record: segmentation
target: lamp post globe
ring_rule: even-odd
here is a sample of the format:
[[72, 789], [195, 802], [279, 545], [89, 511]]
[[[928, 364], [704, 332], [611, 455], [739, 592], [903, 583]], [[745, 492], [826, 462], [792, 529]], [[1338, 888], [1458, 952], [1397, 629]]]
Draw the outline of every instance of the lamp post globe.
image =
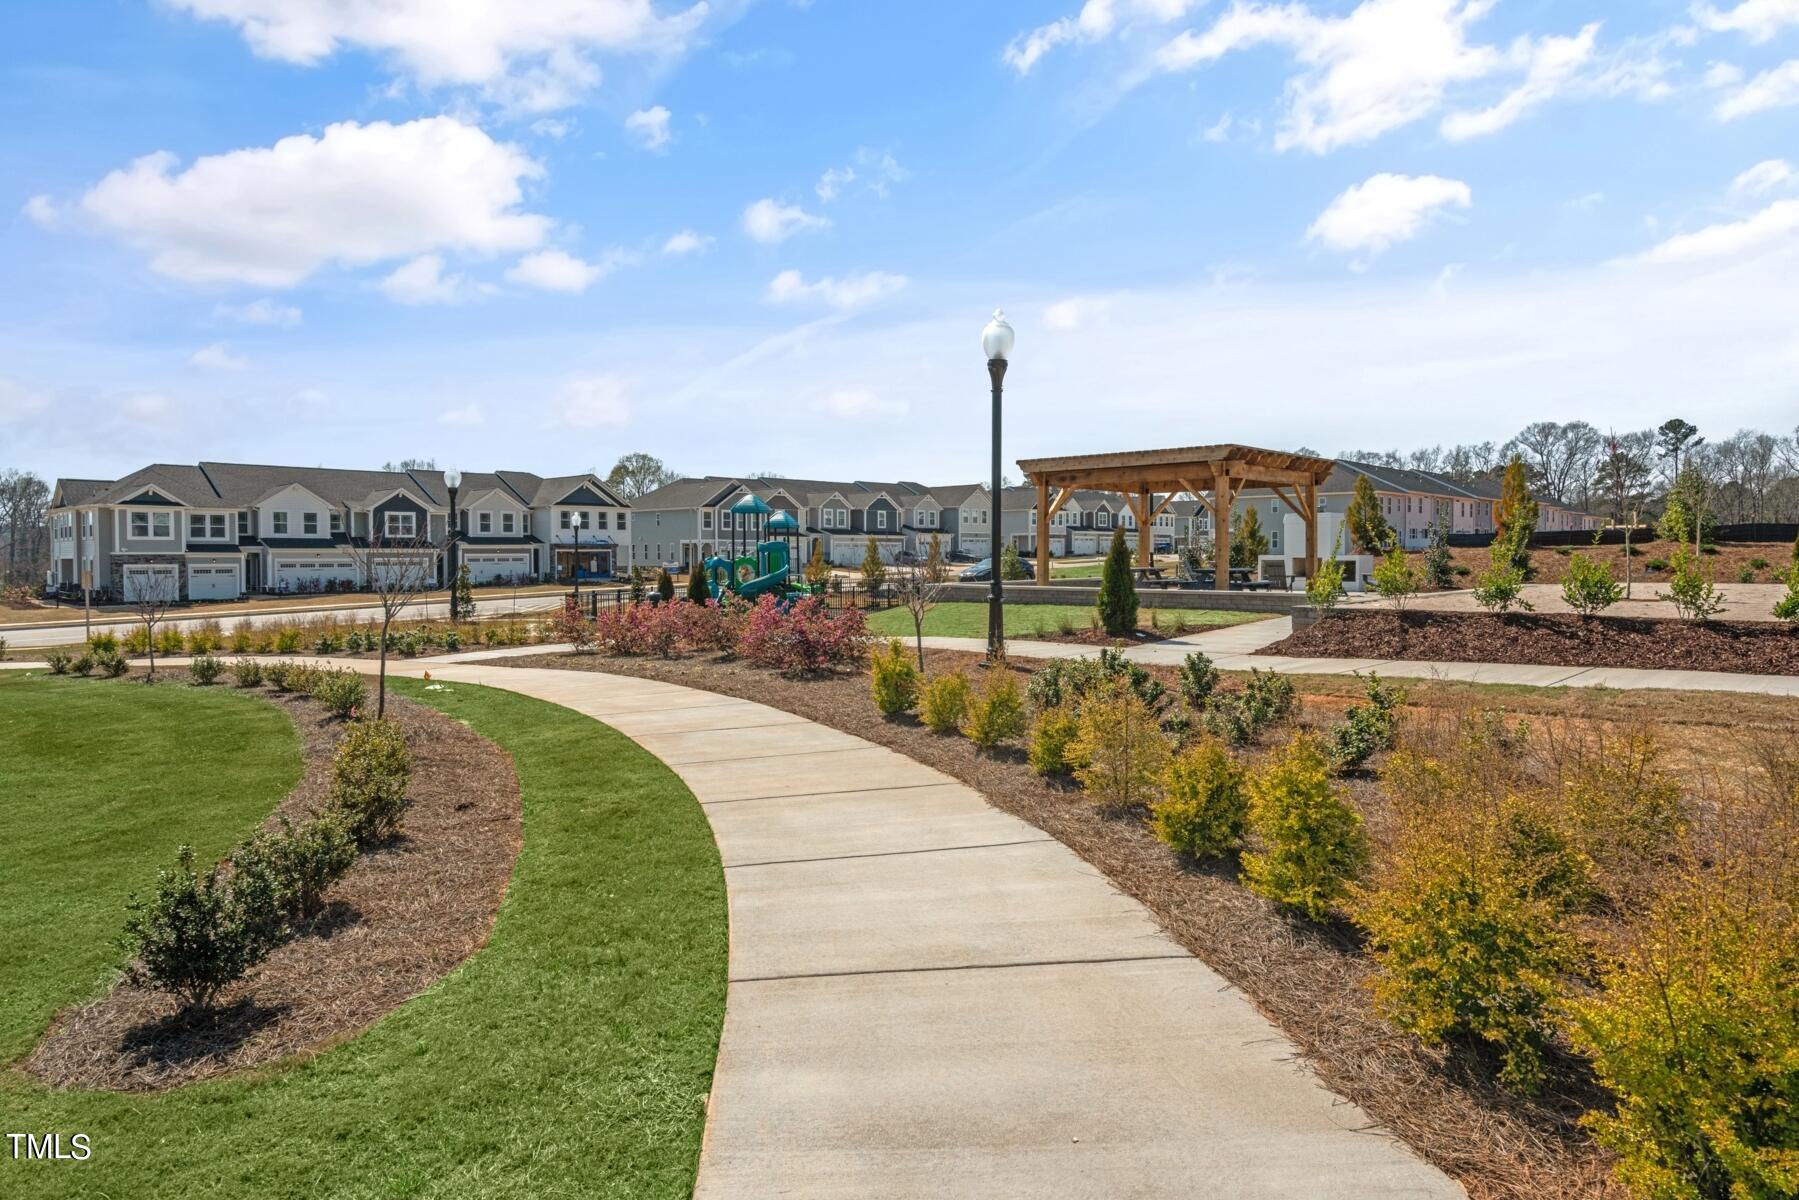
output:
[[1004, 535], [1001, 455], [1003, 381], [1015, 340], [1015, 330], [1005, 319], [1003, 310], [997, 310], [982, 332], [981, 346], [988, 363], [991, 387], [991, 480], [989, 541], [990, 585], [988, 632], [988, 662], [995, 665], [1004, 655], [1003, 612], [1003, 586], [1001, 562], [1001, 543]]
[[460, 617], [457, 586], [459, 577], [458, 544], [459, 532], [458, 494], [462, 481], [462, 474], [457, 467], [452, 466], [443, 473], [448, 492], [449, 510], [447, 537], [446, 574], [450, 620], [453, 627]]

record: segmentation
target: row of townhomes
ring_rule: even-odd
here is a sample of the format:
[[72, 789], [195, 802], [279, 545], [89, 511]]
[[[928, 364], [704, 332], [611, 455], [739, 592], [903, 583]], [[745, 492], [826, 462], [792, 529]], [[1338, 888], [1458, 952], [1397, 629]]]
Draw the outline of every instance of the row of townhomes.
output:
[[[155, 464], [116, 480], [60, 479], [53, 490], [49, 515], [52, 539], [50, 586], [76, 590], [86, 578], [92, 588], [130, 601], [154, 588], [188, 600], [233, 599], [250, 592], [329, 592], [369, 586], [355, 551], [371, 544], [428, 543], [441, 583], [450, 517], [450, 494], [442, 471], [367, 471], [202, 462], [194, 465]], [[605, 577], [624, 565], [630, 537], [629, 505], [592, 474], [546, 478], [526, 472], [464, 473], [456, 500], [460, 553], [477, 584]]]
[[[679, 480], [636, 499], [632, 562], [678, 566], [725, 551], [751, 537], [730, 507], [748, 493], [796, 517], [800, 526], [800, 555], [810, 557], [814, 544], [822, 544], [826, 560], [843, 567], [861, 563], [871, 536], [884, 559], [892, 561], [904, 552], [923, 557], [934, 534], [944, 554], [969, 559], [988, 557], [993, 547], [991, 492], [985, 485], [927, 486], [916, 482], [828, 481], [765, 477], [710, 476]], [[1342, 519], [1359, 477], [1369, 476], [1388, 520], [1408, 550], [1426, 547], [1431, 525], [1439, 520], [1450, 533], [1492, 533], [1498, 483], [1459, 484], [1433, 475], [1342, 461], [1319, 491], [1325, 545], [1342, 538]], [[1135, 539], [1137, 520], [1122, 495], [1079, 490], [1051, 519], [1052, 556], [1103, 554], [1116, 528]], [[1248, 509], [1254, 507], [1275, 556], [1299, 551], [1304, 525], [1269, 489], [1245, 490], [1233, 507], [1233, 527], [1240, 529]], [[1153, 529], [1154, 544], [1160, 551], [1211, 535], [1211, 518], [1201, 501], [1189, 498], [1163, 499]], [[1004, 489], [1001, 545], [1012, 544], [1028, 557], [1036, 550], [1035, 490], [1026, 486]], [[1591, 530], [1603, 524], [1600, 518], [1538, 496], [1540, 531]]]

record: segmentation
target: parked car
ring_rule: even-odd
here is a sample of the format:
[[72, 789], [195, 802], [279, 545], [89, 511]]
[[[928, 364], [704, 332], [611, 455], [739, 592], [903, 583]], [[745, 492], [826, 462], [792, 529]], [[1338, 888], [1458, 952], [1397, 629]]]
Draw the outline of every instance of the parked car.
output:
[[993, 561], [990, 557], [981, 560], [959, 573], [959, 579], [964, 582], [977, 582], [988, 581], [992, 578], [993, 570]]

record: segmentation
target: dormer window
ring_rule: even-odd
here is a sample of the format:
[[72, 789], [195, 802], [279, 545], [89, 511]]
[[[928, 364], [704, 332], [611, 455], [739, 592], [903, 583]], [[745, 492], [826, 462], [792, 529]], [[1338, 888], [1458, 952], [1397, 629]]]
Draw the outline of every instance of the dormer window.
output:
[[286, 536], [289, 531], [289, 513], [285, 511], [276, 511], [271, 514], [271, 521], [272, 533], [277, 536]]
[[491, 534], [492, 530], [493, 513], [484, 511], [478, 514], [477, 518], [478, 532], [484, 535]]
[[888, 514], [885, 509], [875, 511], [875, 528], [879, 530], [886, 530], [888, 526]]
[[501, 527], [503, 533], [511, 534], [515, 532], [515, 514], [509, 511], [501, 513]]
[[302, 531], [305, 536], [317, 536], [319, 532], [319, 515], [315, 512], [304, 512], [302, 516]]
[[387, 538], [412, 538], [417, 535], [416, 514], [412, 512], [389, 512], [384, 514], [383, 533]]

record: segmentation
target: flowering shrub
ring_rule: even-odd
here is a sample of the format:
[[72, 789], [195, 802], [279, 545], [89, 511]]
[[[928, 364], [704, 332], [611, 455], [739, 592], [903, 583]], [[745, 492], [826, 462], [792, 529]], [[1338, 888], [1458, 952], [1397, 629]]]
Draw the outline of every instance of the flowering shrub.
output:
[[786, 675], [816, 674], [863, 664], [867, 658], [869, 636], [862, 611], [851, 609], [832, 614], [821, 598], [808, 597], [783, 608], [772, 595], [765, 595], [749, 614], [738, 642], [738, 653], [752, 664], [774, 669]]

